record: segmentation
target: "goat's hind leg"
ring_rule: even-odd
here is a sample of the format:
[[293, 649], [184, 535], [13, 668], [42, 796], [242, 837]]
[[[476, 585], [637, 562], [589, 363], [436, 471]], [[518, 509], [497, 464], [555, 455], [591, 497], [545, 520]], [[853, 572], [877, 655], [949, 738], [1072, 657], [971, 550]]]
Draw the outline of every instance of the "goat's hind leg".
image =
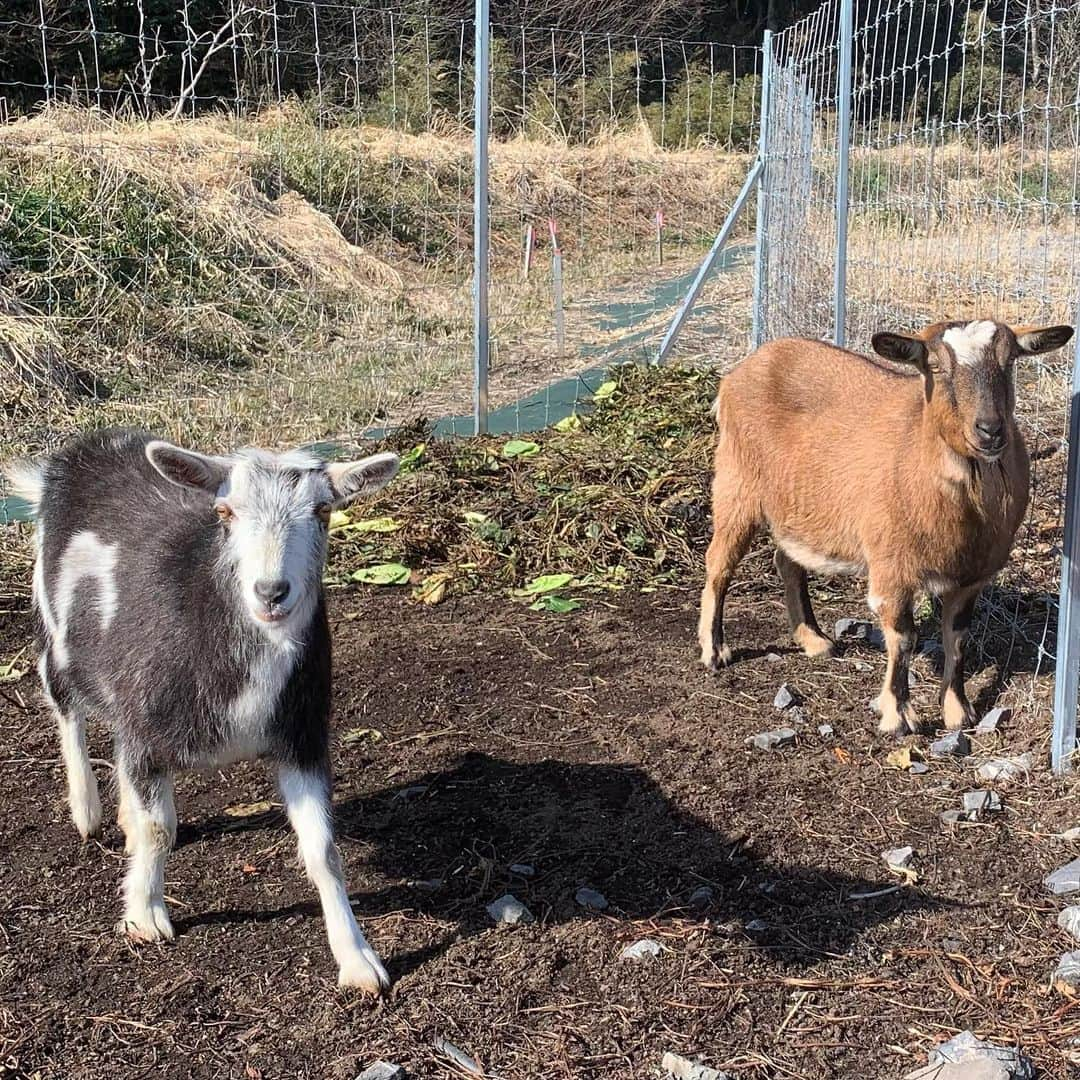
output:
[[308, 875], [319, 892], [330, 947], [339, 968], [338, 984], [343, 987], [354, 987], [377, 996], [390, 985], [390, 979], [377, 954], [367, 942], [353, 914], [344, 882], [339, 854], [333, 839], [329, 768], [325, 767], [302, 768], [293, 766], [281, 766], [279, 781], [290, 822], [297, 835], [300, 852]]
[[825, 657], [831, 655], [834, 643], [822, 634], [813, 611], [809, 594], [807, 574], [804, 568], [793, 560], [781, 549], [777, 548], [774, 558], [774, 564], [784, 586], [786, 606], [794, 640], [808, 657]]
[[122, 817], [129, 859], [124, 885], [124, 912], [121, 928], [135, 940], [148, 942], [174, 938], [174, 932], [164, 900], [164, 874], [166, 858], [174, 843], [176, 834], [176, 820], [172, 777], [166, 772], [135, 767], [123, 752], [118, 752], [116, 764], [123, 808]]
[[48, 646], [39, 659], [38, 669], [44, 693], [56, 719], [67, 780], [68, 802], [74, 824], [84, 840], [99, 833], [102, 822], [102, 809], [97, 781], [90, 762], [86, 740], [86, 717], [65, 685], [63, 677], [50, 670]]
[[746, 487], [731, 462], [722, 461], [718, 453], [712, 489], [713, 519], [713, 535], [706, 554], [706, 580], [701, 596], [698, 636], [702, 663], [713, 672], [732, 662], [732, 650], [724, 639], [723, 616], [726, 594], [737, 566], [745, 554], [760, 524], [757, 507], [750, 503]]

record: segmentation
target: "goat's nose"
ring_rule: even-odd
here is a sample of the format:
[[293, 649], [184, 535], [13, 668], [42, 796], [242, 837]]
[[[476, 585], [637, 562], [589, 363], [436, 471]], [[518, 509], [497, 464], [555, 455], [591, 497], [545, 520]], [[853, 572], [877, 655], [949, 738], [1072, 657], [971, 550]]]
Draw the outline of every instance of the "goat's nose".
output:
[[992, 444], [1000, 443], [1003, 440], [1005, 427], [1004, 423], [1000, 420], [996, 418], [978, 419], [975, 423], [975, 429], [985, 442]]
[[279, 604], [286, 598], [290, 590], [290, 583], [284, 579], [263, 579], [256, 582], [254, 586], [254, 592], [258, 598], [268, 604]]

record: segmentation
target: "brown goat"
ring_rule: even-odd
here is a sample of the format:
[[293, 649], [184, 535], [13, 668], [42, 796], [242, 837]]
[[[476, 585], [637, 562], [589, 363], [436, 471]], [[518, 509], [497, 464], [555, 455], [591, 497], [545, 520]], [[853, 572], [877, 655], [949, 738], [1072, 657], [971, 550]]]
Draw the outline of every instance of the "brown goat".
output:
[[722, 382], [716, 402], [718, 429], [712, 490], [714, 533], [709, 548], [699, 627], [703, 663], [714, 670], [732, 659], [722, 628], [724, 597], [735, 570], [760, 525], [771, 529], [794, 639], [809, 657], [829, 655], [833, 643], [822, 634], [811, 608], [806, 571], [867, 575], [869, 607], [880, 617], [889, 657], [879, 703], [882, 732], [899, 734], [920, 729], [908, 695], [908, 666], [916, 644], [913, 608], [917, 593], [941, 596], [945, 661], [940, 700], [946, 728], [961, 728], [975, 718], [964, 689], [964, 643], [976, 600], [984, 584], [1004, 565], [1028, 504], [1029, 458], [1014, 416], [1014, 363], [1017, 358], [1058, 349], [1072, 337], [1072, 327], [1016, 328], [990, 321], [937, 323], [913, 337], [881, 332], [873, 337], [874, 351], [906, 370], [814, 340], [784, 339], [765, 344], [731, 371]]

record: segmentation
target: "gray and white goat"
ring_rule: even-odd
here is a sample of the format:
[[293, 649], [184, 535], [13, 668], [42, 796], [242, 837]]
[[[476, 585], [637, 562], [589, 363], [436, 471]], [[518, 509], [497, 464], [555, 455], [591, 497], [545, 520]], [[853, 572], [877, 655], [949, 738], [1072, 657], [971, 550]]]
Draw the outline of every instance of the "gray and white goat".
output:
[[339, 968], [339, 984], [377, 994], [389, 985], [387, 972], [361, 932], [351, 909], [333, 836], [328, 748], [331, 669], [330, 641], [322, 585], [330, 512], [384, 486], [399, 469], [396, 455], [384, 453], [353, 462], [327, 464], [302, 451], [277, 454], [251, 449], [226, 457], [200, 455], [134, 430], [108, 430], [80, 437], [49, 457], [8, 467], [12, 488], [34, 507], [37, 529], [33, 591], [40, 632], [39, 674], [59, 727], [73, 820], [83, 838], [99, 832], [102, 807], [86, 746], [86, 718], [98, 716], [114, 731], [119, 801], [118, 817], [130, 856], [124, 886], [123, 930], [139, 941], [174, 937], [163, 894], [165, 859], [176, 837], [173, 774], [262, 757], [276, 765], [281, 791], [308, 875], [319, 891], [330, 946]]

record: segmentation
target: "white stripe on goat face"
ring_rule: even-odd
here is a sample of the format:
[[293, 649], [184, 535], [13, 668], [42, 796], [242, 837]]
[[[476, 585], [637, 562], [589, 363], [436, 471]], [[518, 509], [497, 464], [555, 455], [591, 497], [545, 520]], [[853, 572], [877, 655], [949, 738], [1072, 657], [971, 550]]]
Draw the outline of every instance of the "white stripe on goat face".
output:
[[943, 341], [951, 347], [959, 364], [970, 366], [976, 366], [982, 363], [987, 349], [992, 345], [997, 326], [993, 321], [987, 320], [972, 321], [961, 327], [949, 327], [942, 336]]
[[227, 482], [218, 495], [216, 506], [229, 508], [227, 545], [247, 610], [261, 628], [271, 631], [283, 628], [296, 616], [307, 618], [316, 600], [326, 552], [326, 529], [318, 510], [332, 502], [332, 490], [324, 469], [317, 459], [298, 452], [279, 455], [250, 450], [238, 454]]

